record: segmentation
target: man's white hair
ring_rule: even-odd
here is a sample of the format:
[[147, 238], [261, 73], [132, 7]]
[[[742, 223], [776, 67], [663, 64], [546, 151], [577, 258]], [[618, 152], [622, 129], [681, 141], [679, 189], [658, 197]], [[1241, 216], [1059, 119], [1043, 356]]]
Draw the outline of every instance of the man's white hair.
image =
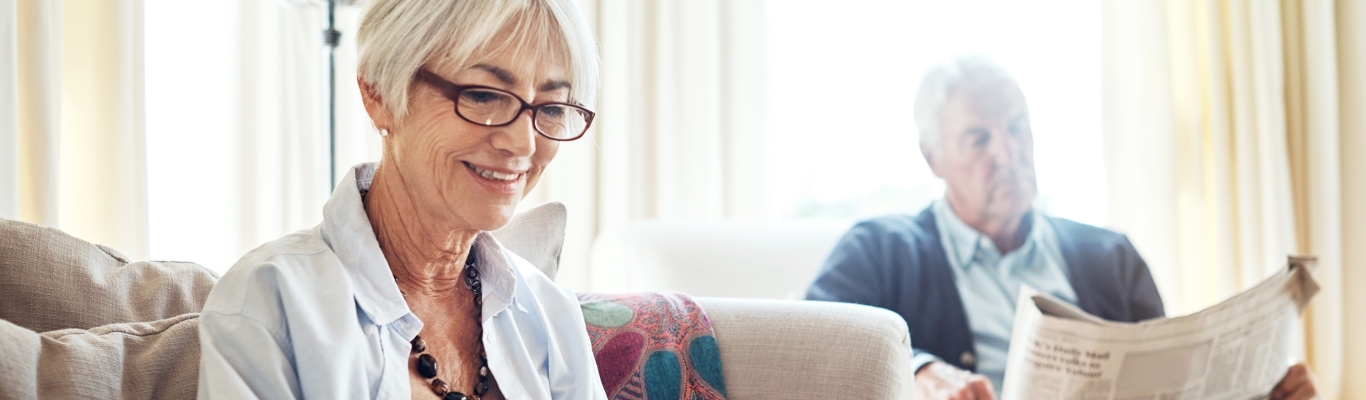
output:
[[[358, 53], [357, 76], [370, 85], [396, 121], [401, 121], [408, 111], [409, 91], [416, 73], [420, 67], [439, 65], [464, 69], [478, 62], [473, 56], [511, 49], [516, 52], [527, 51], [544, 62], [557, 59], [570, 62], [570, 97], [572, 101], [591, 106], [596, 100], [599, 76], [599, 59], [592, 31], [574, 0], [377, 0], [371, 2], [363, 16], [357, 33]], [[498, 36], [506, 28], [511, 35]]]
[[1001, 84], [1005, 83], [1016, 84], [1015, 80], [1008, 70], [992, 59], [982, 54], [969, 53], [958, 55], [933, 65], [923, 74], [915, 96], [913, 111], [921, 145], [933, 152], [939, 151], [941, 133], [940, 120], [942, 110], [952, 92], [961, 86], [974, 85]]

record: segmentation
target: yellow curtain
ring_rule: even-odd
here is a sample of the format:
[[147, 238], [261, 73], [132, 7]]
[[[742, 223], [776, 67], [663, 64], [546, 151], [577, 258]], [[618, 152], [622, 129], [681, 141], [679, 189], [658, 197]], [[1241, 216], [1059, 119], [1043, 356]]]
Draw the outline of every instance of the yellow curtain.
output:
[[16, 194], [17, 210], [11, 210], [19, 219], [62, 229], [77, 237], [111, 246], [139, 259], [147, 255], [145, 160], [142, 108], [141, 0], [18, 0], [14, 5], [16, 23], [5, 27], [12, 30], [16, 39], [13, 69], [5, 78], [14, 80], [6, 96], [12, 96], [17, 134], [8, 145], [16, 149], [16, 161], [7, 165], [17, 177], [0, 190]]
[[1366, 169], [1358, 159], [1366, 157], [1361, 141], [1361, 84], [1345, 85], [1360, 80], [1361, 26], [1366, 20], [1359, 9], [1349, 13], [1329, 1], [1203, 1], [1175, 0], [1164, 2], [1106, 2], [1104, 10], [1103, 110], [1110, 222], [1129, 234], [1151, 265], [1171, 315], [1183, 314], [1205, 308], [1248, 288], [1285, 265], [1286, 254], [1312, 254], [1320, 257], [1316, 275], [1324, 287], [1305, 315], [1305, 358], [1314, 366], [1327, 399], [1366, 397], [1365, 384], [1342, 379], [1361, 369], [1366, 352], [1345, 343], [1366, 316], [1346, 314], [1343, 288], [1366, 281], [1348, 271], [1366, 259], [1353, 248], [1366, 248], [1366, 237], [1351, 234], [1349, 221], [1362, 220], [1361, 193]]
[[[1319, 334], [1319, 323], [1328, 324], [1337, 316], [1341, 315], [1340, 354], [1342, 369], [1338, 376], [1342, 377], [1341, 398], [1366, 398], [1366, 382], [1359, 377], [1366, 377], [1366, 340], [1366, 313], [1361, 309], [1366, 303], [1366, 291], [1344, 289], [1366, 285], [1366, 4], [1357, 0], [1338, 3], [1336, 8], [1337, 68], [1339, 106], [1337, 110], [1340, 136], [1338, 150], [1341, 209], [1341, 298], [1337, 304], [1315, 306], [1325, 315], [1322, 322], [1314, 313], [1314, 333]], [[1336, 352], [1330, 340], [1321, 341], [1314, 337], [1314, 354]]]
[[[331, 192], [327, 166], [325, 67], [320, 36], [325, 7], [305, 1], [290, 6], [277, 0], [236, 1], [215, 8], [219, 13], [207, 16], [202, 7], [175, 0], [152, 1], [152, 24], [145, 24], [145, 0], [0, 0], [0, 18], [13, 22], [0, 24], [0, 50], [0, 163], [0, 216], [57, 228], [76, 237], [115, 248], [131, 257], [191, 260], [221, 272], [252, 247], [317, 223], [323, 203]], [[339, 107], [339, 170], [343, 172], [356, 162], [377, 160], [377, 138], [360, 104], [354, 78], [354, 30], [360, 7], [339, 7], [338, 26], [345, 34], [338, 56]], [[154, 106], [158, 106], [149, 155], [146, 120], [145, 29], [162, 34], [153, 36], [152, 71], [160, 73], [152, 84]], [[177, 39], [186, 25], [213, 31], [188, 41]], [[168, 101], [184, 107], [166, 108]], [[189, 52], [173, 46], [192, 46]]]
[[14, 75], [16, 81], [12, 88], [16, 101], [12, 106], [15, 110], [17, 134], [15, 138], [17, 150], [16, 167], [17, 180], [12, 183], [18, 187], [6, 188], [17, 195], [17, 217], [22, 220], [52, 226], [57, 225], [57, 205], [42, 199], [56, 199], [57, 183], [56, 169], [58, 141], [60, 134], [59, 93], [61, 50], [61, 16], [59, 4], [48, 1], [19, 1], [16, 5], [16, 22], [13, 26], [16, 32]]
[[17, 4], [12, 0], [2, 0], [0, 4], [0, 26], [8, 28], [0, 30], [0, 87], [0, 218], [17, 219], [19, 214], [19, 201], [18, 190], [19, 185], [18, 160], [20, 152], [18, 140], [18, 95], [17, 91], [18, 49]]

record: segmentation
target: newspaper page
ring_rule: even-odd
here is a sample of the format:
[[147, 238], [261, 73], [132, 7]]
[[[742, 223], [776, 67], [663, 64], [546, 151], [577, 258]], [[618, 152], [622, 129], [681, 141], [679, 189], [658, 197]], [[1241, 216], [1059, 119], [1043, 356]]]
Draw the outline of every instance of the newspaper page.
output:
[[1265, 399], [1289, 368], [1293, 338], [1301, 310], [1319, 288], [1308, 268], [1314, 259], [1291, 257], [1290, 267], [1243, 293], [1203, 311], [1187, 316], [1130, 323], [1104, 321], [1060, 300], [1026, 287], [1020, 293], [1001, 399], [1135, 400], [1144, 399]]

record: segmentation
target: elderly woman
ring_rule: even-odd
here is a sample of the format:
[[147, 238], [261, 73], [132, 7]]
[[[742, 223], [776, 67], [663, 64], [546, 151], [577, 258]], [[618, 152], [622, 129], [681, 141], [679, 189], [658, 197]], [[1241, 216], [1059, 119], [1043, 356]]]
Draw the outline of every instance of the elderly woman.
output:
[[572, 0], [380, 0], [372, 2], [360, 25], [358, 79], [367, 111], [384, 140], [381, 162], [357, 165], [339, 184], [324, 207], [322, 224], [266, 244], [245, 255], [216, 285], [201, 316], [200, 398], [338, 398], [555, 399], [605, 398], [576, 298], [485, 233], [507, 224], [520, 200], [533, 188], [562, 143], [582, 137], [595, 115], [582, 104], [591, 104], [596, 91], [597, 53], [587, 24]]

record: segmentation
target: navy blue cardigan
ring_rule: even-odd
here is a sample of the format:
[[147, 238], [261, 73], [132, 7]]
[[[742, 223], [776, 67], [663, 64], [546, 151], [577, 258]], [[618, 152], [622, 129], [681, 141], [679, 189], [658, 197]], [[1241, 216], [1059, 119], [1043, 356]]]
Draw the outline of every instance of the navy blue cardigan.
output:
[[[901, 315], [908, 322], [914, 355], [929, 353], [962, 369], [975, 371], [973, 339], [951, 267], [947, 260], [932, 210], [928, 208], [917, 215], [890, 215], [861, 222], [844, 235], [825, 263], [806, 295], [807, 300], [841, 301], [885, 308]], [[1077, 305], [1087, 312], [1108, 320], [1132, 322], [1164, 316], [1163, 304], [1146, 264], [1125, 236], [1112, 231], [1060, 218], [1046, 217], [1055, 230], [1066, 266], [1068, 278], [1077, 296]]]

